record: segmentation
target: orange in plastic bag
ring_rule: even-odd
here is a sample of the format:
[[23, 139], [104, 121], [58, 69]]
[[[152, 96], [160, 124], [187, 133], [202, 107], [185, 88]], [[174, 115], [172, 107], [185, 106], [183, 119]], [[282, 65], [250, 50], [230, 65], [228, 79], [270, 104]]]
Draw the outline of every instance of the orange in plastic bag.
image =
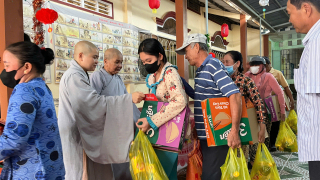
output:
[[289, 114], [287, 119], [286, 120], [287, 123], [294, 133], [295, 134], [297, 135], [297, 124], [298, 118], [296, 112], [293, 110], [291, 110]]
[[222, 173], [221, 180], [249, 180], [250, 178], [245, 158], [243, 152], [241, 148], [239, 148], [240, 153], [240, 157], [238, 157], [238, 148], [235, 148], [234, 150], [231, 148], [229, 148], [229, 149], [226, 160], [225, 159], [225, 164], [220, 167]]
[[287, 123], [284, 121], [285, 122], [280, 122], [280, 126], [278, 134], [275, 145], [276, 147], [279, 151], [292, 152], [298, 152], [298, 147], [296, 135], [293, 132]]
[[130, 164], [130, 172], [133, 180], [169, 180], [156, 154], [151, 144], [143, 131], [139, 131], [131, 147], [129, 152]]
[[251, 180], [280, 180], [280, 177], [278, 172], [277, 167], [270, 153], [264, 143], [259, 143], [255, 159], [251, 173]]

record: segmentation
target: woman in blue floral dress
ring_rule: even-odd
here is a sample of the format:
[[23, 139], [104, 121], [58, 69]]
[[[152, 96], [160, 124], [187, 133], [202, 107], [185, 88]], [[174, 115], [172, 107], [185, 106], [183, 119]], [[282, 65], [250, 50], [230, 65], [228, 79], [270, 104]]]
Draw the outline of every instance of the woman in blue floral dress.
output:
[[52, 95], [50, 90], [40, 76], [45, 72], [45, 65], [50, 64], [54, 57], [53, 51], [49, 48], [41, 49], [36, 45], [30, 42], [18, 42], [7, 47], [3, 54], [3, 58], [5, 67], [0, 76], [2, 83], [10, 88], [14, 88], [9, 101], [6, 123], [3, 134], [0, 137], [0, 160], [4, 160], [4, 164], [0, 179], [3, 180], [60, 180], [64, 179], [65, 172], [63, 162], [61, 142], [57, 123], [57, 119]]

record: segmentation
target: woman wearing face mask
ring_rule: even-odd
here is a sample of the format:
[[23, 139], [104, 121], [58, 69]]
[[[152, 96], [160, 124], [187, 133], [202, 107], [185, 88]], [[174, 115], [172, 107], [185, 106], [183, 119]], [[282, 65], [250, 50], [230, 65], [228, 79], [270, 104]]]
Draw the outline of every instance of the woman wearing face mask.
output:
[[[149, 74], [146, 79], [147, 86], [150, 90], [150, 94], [151, 93], [155, 94], [159, 101], [165, 102], [169, 103], [163, 110], [153, 115], [152, 117], [142, 118], [138, 120], [137, 125], [138, 128], [145, 132], [151, 127], [154, 129], [157, 129], [173, 118], [177, 116], [187, 105], [187, 97], [180, 77], [177, 70], [177, 67], [169, 63], [166, 58], [165, 52], [160, 42], [155, 39], [150, 39], [145, 40], [140, 44], [138, 52], [141, 60], [144, 65], [146, 70]], [[169, 179], [173, 180], [177, 179], [177, 168], [178, 152], [175, 156], [171, 161], [167, 161], [163, 158], [159, 158], [160, 161]], [[158, 156], [166, 156], [167, 151], [155, 150]], [[139, 125], [139, 121], [143, 123], [142, 125]]]
[[50, 48], [41, 49], [36, 45], [30, 42], [18, 42], [7, 47], [3, 54], [4, 65], [5, 69], [1, 73], [0, 78], [3, 84], [10, 88], [14, 88], [9, 101], [6, 123], [3, 134], [0, 137], [0, 160], [4, 160], [4, 164], [0, 179], [20, 179], [18, 178], [33, 179], [60, 180], [64, 179], [65, 173], [62, 155], [62, 149], [57, 120], [52, 94], [50, 90], [40, 76], [45, 72], [45, 65], [51, 63], [54, 58], [54, 53]]
[[[285, 122], [285, 105], [284, 94], [280, 86], [277, 81], [271, 73], [267, 73], [266, 70], [266, 63], [265, 59], [259, 56], [258, 56], [251, 58], [250, 65], [250, 71], [247, 72], [246, 75], [253, 79], [257, 87], [262, 98], [263, 99], [267, 98], [267, 97], [271, 96], [271, 93], [274, 92], [277, 96], [280, 106], [281, 116], [281, 120]], [[272, 124], [269, 119], [267, 122], [267, 129], [270, 138], [270, 136], [271, 126]], [[270, 148], [269, 146], [270, 140], [271, 139], [267, 138], [265, 145]]]
[[[241, 53], [237, 51], [228, 51], [225, 55], [223, 59], [223, 63], [228, 71], [229, 75], [237, 86], [238, 86], [241, 93], [245, 98], [246, 103], [251, 102], [255, 107], [257, 115], [257, 119], [260, 126], [260, 130], [258, 136], [259, 142], [264, 143], [265, 139], [266, 123], [266, 116], [265, 107], [262, 99], [261, 98], [257, 88], [253, 80], [243, 74], [243, 59]], [[258, 142], [256, 145], [250, 146], [250, 161], [252, 165], [254, 161]], [[248, 159], [249, 153], [249, 145], [243, 145], [242, 148], [246, 156], [246, 159]]]

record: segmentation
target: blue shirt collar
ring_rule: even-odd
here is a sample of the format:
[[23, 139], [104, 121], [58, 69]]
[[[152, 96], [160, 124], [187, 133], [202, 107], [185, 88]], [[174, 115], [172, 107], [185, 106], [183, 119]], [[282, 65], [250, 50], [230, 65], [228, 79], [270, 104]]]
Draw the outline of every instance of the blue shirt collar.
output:
[[197, 72], [200, 71], [201, 71], [201, 70], [209, 61], [209, 60], [213, 58], [210, 54], [209, 54], [201, 65], [197, 70]]

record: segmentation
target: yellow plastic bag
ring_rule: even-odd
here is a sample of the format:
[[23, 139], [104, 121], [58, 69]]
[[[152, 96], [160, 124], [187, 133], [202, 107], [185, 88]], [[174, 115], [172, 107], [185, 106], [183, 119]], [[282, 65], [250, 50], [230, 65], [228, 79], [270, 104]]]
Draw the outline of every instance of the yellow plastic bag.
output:
[[169, 180], [156, 154], [151, 144], [143, 131], [139, 131], [131, 147], [129, 152], [130, 164], [130, 169], [131, 175], [133, 180]]
[[[237, 149], [236, 147], [234, 150], [231, 148], [230, 147], [224, 165], [220, 166], [222, 174], [221, 179], [222, 180], [248, 180], [251, 178], [250, 177], [243, 152], [241, 148]], [[240, 157], [238, 157], [238, 149], [240, 152]]]
[[287, 123], [294, 133], [295, 134], [297, 135], [297, 124], [298, 118], [296, 112], [293, 110], [291, 110], [289, 114], [287, 119], [286, 120]]
[[280, 180], [280, 177], [278, 172], [277, 167], [271, 155], [268, 150], [268, 148], [264, 145], [266, 144], [259, 143], [255, 159], [251, 173], [251, 180]]
[[276, 147], [279, 151], [292, 152], [298, 152], [298, 147], [296, 135], [293, 132], [289, 126], [286, 122], [280, 122], [280, 126], [278, 135], [276, 141], [275, 145]]

